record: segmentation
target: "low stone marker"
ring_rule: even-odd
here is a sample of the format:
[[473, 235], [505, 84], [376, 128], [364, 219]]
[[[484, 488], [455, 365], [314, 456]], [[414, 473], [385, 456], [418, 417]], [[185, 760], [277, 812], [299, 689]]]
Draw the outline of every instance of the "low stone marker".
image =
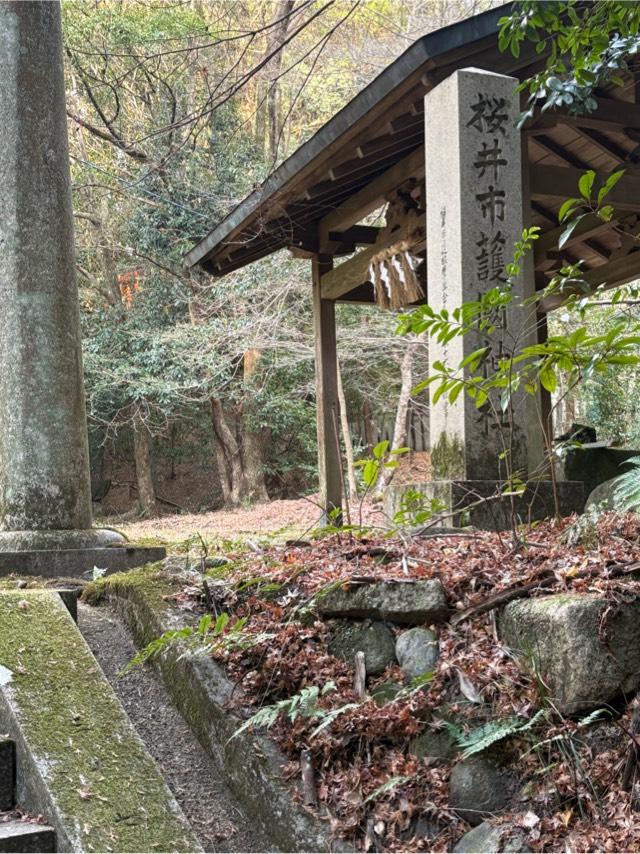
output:
[[91, 548], [15, 550], [0, 551], [0, 576], [14, 573], [52, 578], [63, 577], [83, 577], [90, 579], [94, 567], [104, 570], [105, 574], [125, 571], [144, 564], [158, 561], [166, 557], [166, 549], [162, 547], [142, 547], [124, 543], [118, 546]]
[[188, 823], [129, 720], [57, 593], [46, 590], [0, 591], [0, 731], [8, 733], [17, 745], [17, 802], [31, 811], [44, 814], [57, 832], [58, 850], [80, 852], [202, 851]]
[[616, 604], [597, 594], [570, 594], [566, 593], [513, 602], [507, 605], [500, 620], [500, 636], [508, 646], [528, 658], [548, 687], [551, 700], [560, 713], [570, 715], [591, 711], [637, 689], [640, 684], [640, 598]]

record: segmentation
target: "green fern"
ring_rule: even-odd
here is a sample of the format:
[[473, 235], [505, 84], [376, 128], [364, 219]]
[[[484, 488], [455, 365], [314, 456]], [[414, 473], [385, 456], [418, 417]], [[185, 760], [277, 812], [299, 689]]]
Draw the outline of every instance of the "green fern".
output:
[[414, 779], [410, 776], [404, 775], [402, 776], [398, 776], [392, 777], [373, 791], [363, 802], [364, 805], [376, 799], [381, 795], [394, 790], [400, 786]]
[[137, 653], [119, 674], [120, 677], [179, 642], [185, 648], [180, 658], [189, 655], [206, 655], [217, 647], [236, 648], [248, 648], [269, 639], [273, 636], [265, 633], [249, 634], [243, 631], [248, 618], [244, 617], [235, 621], [226, 634], [222, 635], [230, 620], [229, 613], [223, 612], [214, 621], [212, 615], [208, 614], [202, 617], [197, 626], [186, 626], [179, 629], [169, 630], [153, 640]]
[[275, 724], [281, 714], [285, 714], [291, 722], [295, 721], [299, 715], [310, 718], [319, 717], [326, 717], [331, 714], [318, 707], [317, 702], [319, 698], [334, 690], [336, 686], [333, 681], [329, 681], [321, 689], [317, 686], [309, 686], [303, 689], [297, 694], [273, 704], [262, 708], [240, 726], [233, 734], [229, 740], [233, 739], [250, 728], [270, 728]]
[[625, 464], [629, 464], [633, 467], [618, 477], [615, 489], [613, 495], [614, 506], [621, 511], [627, 511], [640, 508], [640, 456], [636, 456], [625, 461]]
[[544, 710], [540, 710], [534, 717], [527, 721], [517, 718], [508, 718], [501, 721], [494, 721], [465, 732], [451, 722], [446, 722], [445, 726], [456, 741], [463, 749], [462, 758], [467, 758], [488, 748], [499, 741], [519, 735], [533, 728], [544, 714]]

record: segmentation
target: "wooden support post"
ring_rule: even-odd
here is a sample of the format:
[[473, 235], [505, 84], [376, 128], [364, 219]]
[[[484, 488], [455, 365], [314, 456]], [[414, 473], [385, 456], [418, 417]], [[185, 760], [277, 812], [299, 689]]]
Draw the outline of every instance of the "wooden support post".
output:
[[[312, 262], [314, 331], [315, 345], [315, 366], [318, 454], [318, 462], [321, 500], [327, 522], [333, 510], [342, 508], [342, 484], [339, 439], [339, 416], [335, 314], [335, 302], [321, 298], [321, 276], [332, 268], [331, 256], [317, 254]], [[333, 522], [341, 522], [341, 516]]]
[[[554, 428], [552, 414], [552, 400], [551, 393], [542, 387], [540, 389], [540, 402], [541, 416], [543, 427], [546, 451], [552, 448], [553, 444], [553, 436]], [[537, 336], [538, 343], [542, 344], [546, 343], [548, 336], [547, 314], [541, 312], [538, 317]], [[552, 459], [549, 464], [553, 464]]]
[[[526, 397], [527, 419], [526, 429], [527, 433], [527, 460], [529, 474], [541, 473], [544, 468], [546, 446], [545, 437], [545, 427], [540, 422], [540, 414], [546, 415], [544, 407], [547, 402], [550, 406], [550, 396], [545, 400], [541, 393], [545, 389], [540, 389], [535, 395]], [[521, 140], [522, 222], [524, 228], [530, 228], [532, 224], [532, 212], [528, 142], [526, 136], [522, 135]], [[533, 299], [536, 291], [534, 253], [529, 251], [520, 261], [523, 296], [527, 299]], [[538, 337], [540, 328], [537, 308], [532, 305], [530, 309], [530, 319], [525, 321], [525, 327], [529, 326], [521, 345], [532, 344], [540, 342]], [[544, 317], [544, 329], [546, 342], [546, 317]]]

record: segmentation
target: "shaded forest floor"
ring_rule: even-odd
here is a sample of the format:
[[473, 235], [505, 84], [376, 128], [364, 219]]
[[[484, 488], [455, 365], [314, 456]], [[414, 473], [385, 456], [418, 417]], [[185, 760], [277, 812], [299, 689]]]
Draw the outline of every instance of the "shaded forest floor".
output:
[[[117, 517], [110, 517], [102, 521], [119, 529], [133, 541], [160, 540], [170, 545], [180, 543], [198, 534], [208, 541], [231, 541], [252, 536], [267, 537], [271, 539], [284, 539], [304, 536], [320, 525], [322, 514], [317, 495], [291, 500], [277, 500], [245, 507], [195, 514], [178, 514], [143, 520], [119, 522]], [[381, 511], [377, 505], [367, 502], [362, 506], [362, 524], [370, 526], [382, 526], [384, 522]], [[359, 508], [354, 508], [355, 521], [359, 520]]]
[[[499, 765], [513, 791], [498, 820], [534, 851], [637, 850], [640, 840], [636, 794], [622, 783], [633, 740], [632, 706], [607, 707], [605, 715], [570, 718], [558, 713], [537, 670], [511, 653], [497, 637], [494, 611], [477, 607], [487, 602], [494, 607], [515, 590], [532, 597], [554, 593], [588, 593], [606, 597], [612, 607], [635, 598], [640, 588], [640, 523], [637, 517], [606, 515], [595, 525], [545, 522], [528, 531], [525, 547], [514, 550], [508, 535], [481, 532], [453, 537], [415, 538], [341, 534], [314, 540], [257, 546], [248, 551], [227, 549], [228, 563], [211, 568], [196, 582], [197, 570], [189, 569], [173, 603], [188, 621], [210, 612], [212, 619], [226, 612], [231, 619], [221, 634], [233, 633], [235, 621], [242, 620], [242, 643], [213, 642], [211, 651], [238, 688], [234, 696], [235, 712], [247, 720], [261, 709], [275, 739], [288, 759], [285, 775], [300, 780], [303, 754], [309, 758], [320, 813], [329, 819], [333, 833], [363, 851], [449, 851], [470, 828], [452, 801], [451, 781], [462, 756], [499, 747]], [[332, 647], [333, 625], [323, 612], [326, 591], [393, 580], [398, 584], [438, 579], [444, 587], [451, 620], [438, 626], [440, 655], [427, 681], [414, 686], [394, 663], [369, 680], [364, 695], [355, 691], [353, 662], [337, 655]], [[455, 743], [452, 756], [421, 755], [414, 746], [418, 739], [448, 734]], [[253, 519], [267, 527], [266, 508], [255, 508]], [[287, 712], [289, 700], [299, 694], [301, 704], [294, 715]], [[404, 627], [387, 626], [397, 640]], [[299, 528], [307, 523], [293, 516], [290, 523]], [[179, 517], [184, 535], [185, 517]]]

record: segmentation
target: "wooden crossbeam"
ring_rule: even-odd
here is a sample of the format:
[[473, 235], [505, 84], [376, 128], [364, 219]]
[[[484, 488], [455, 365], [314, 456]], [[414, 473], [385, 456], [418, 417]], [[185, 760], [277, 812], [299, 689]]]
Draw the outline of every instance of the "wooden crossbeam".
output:
[[362, 244], [367, 245], [375, 243], [379, 233], [380, 229], [376, 227], [363, 225], [354, 225], [344, 231], [329, 232], [329, 240], [344, 243], [351, 243], [355, 245]]
[[627, 152], [614, 142], [610, 140], [597, 130], [580, 127], [575, 127], [576, 132], [593, 144], [604, 154], [620, 163], [624, 163], [628, 158]]
[[329, 243], [329, 232], [337, 231], [356, 223], [383, 203], [386, 195], [410, 177], [423, 178], [425, 171], [424, 147], [420, 147], [404, 158], [349, 198], [319, 222], [319, 245], [321, 251], [325, 251], [324, 247]]
[[579, 169], [586, 170], [591, 168], [589, 164], [573, 153], [568, 151], [547, 135], [543, 134], [534, 137], [533, 142], [545, 151], [554, 155], [568, 165]]
[[[578, 184], [582, 171], [573, 168], [533, 165], [530, 170], [531, 192], [531, 198], [535, 200], [555, 199], [564, 200], [579, 195]], [[626, 174], [623, 179], [611, 190], [606, 199], [607, 203], [624, 210], [640, 211], [640, 178]], [[609, 174], [601, 172], [596, 172], [596, 186], [601, 186], [606, 180]]]
[[[338, 266], [324, 273], [321, 280], [321, 291], [323, 299], [336, 300], [368, 281], [368, 271], [371, 261], [377, 253], [409, 237], [407, 229], [401, 228], [388, 235], [373, 246], [361, 251]], [[425, 243], [421, 242], [415, 246], [413, 251], [418, 252], [424, 249]]]

